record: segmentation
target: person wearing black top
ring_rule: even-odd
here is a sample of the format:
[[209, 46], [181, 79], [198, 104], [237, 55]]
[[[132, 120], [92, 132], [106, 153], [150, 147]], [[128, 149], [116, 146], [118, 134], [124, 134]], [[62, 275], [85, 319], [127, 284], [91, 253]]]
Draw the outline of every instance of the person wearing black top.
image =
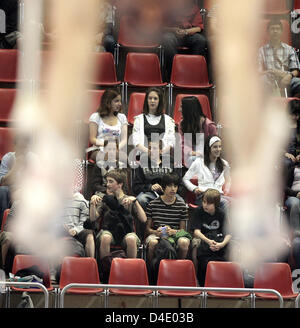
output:
[[198, 278], [199, 285], [204, 286], [206, 270], [207, 265], [209, 261], [225, 261], [225, 255], [226, 247], [231, 238], [231, 235], [225, 232], [226, 219], [225, 214], [222, 209], [219, 208], [220, 200], [220, 193], [214, 189], [207, 189], [203, 196], [202, 206], [198, 207], [192, 214], [190, 229], [193, 234], [192, 244], [193, 248], [192, 255]]
[[18, 31], [19, 27], [18, 26], [18, 1], [16, 0], [1, 0], [0, 5], [0, 10], [4, 11], [5, 15], [5, 33], [0, 33], [0, 49], [8, 49], [15, 48], [17, 39], [18, 38], [20, 37], [20, 33]]
[[[143, 208], [146, 209], [148, 203], [163, 194], [163, 190], [161, 185], [161, 181], [163, 176], [168, 173], [176, 173], [179, 177], [181, 181], [182, 174], [182, 168], [174, 168], [174, 161], [172, 156], [166, 154], [161, 156], [161, 141], [157, 140], [155, 141], [149, 141], [149, 150], [148, 154], [143, 154], [140, 159], [140, 165], [135, 171], [132, 187], [133, 194], [136, 195], [137, 199]], [[184, 202], [184, 200], [182, 197], [184, 191], [184, 187], [180, 182], [178, 194], [176, 194], [176, 198]]]

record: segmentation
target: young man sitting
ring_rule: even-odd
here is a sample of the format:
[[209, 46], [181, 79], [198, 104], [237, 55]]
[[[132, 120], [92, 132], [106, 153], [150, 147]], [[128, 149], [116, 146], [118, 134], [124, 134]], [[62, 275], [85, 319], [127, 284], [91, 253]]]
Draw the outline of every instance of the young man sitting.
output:
[[[161, 140], [149, 141], [149, 151], [141, 156], [140, 162], [141, 164], [135, 171], [132, 189], [142, 207], [145, 210], [149, 202], [157, 198], [163, 194], [163, 189], [161, 185], [161, 181], [163, 176], [168, 173], [176, 173], [177, 177], [182, 177], [182, 168], [174, 168], [174, 161], [172, 157], [166, 154], [162, 156], [162, 150]], [[179, 189], [179, 193], [180, 194], [176, 193], [176, 197], [184, 203], [183, 197], [179, 195], [184, 192], [184, 186], [180, 183]]]
[[[163, 176], [161, 182], [163, 193], [160, 197], [150, 202], [146, 208], [147, 222], [146, 231], [148, 235], [146, 239], [146, 244], [148, 247], [148, 261], [151, 262], [154, 256], [155, 248], [160, 238], [167, 237], [174, 237], [178, 231], [182, 229], [185, 230], [188, 218], [188, 214], [186, 205], [183, 201], [176, 199], [176, 194], [180, 183], [180, 179], [176, 173], [168, 173]], [[180, 259], [185, 259], [188, 253], [190, 242], [189, 238], [185, 237], [180, 237], [175, 239], [175, 247], [177, 251], [177, 257]]]
[[202, 206], [198, 207], [193, 213], [191, 221], [190, 229], [193, 234], [192, 246], [193, 246], [192, 254], [193, 260], [198, 277], [199, 285], [203, 287], [205, 280], [206, 268], [209, 261], [225, 261], [225, 248], [231, 239], [231, 235], [225, 232], [226, 224], [224, 211], [219, 208], [220, 202], [220, 192], [214, 189], [207, 189], [203, 195]]
[[[133, 227], [133, 221], [135, 218], [145, 223], [147, 219], [145, 213], [135, 197], [126, 195], [123, 190], [126, 183], [126, 173], [120, 169], [110, 170], [106, 175], [107, 187], [106, 193], [109, 195], [114, 196], [117, 200], [121, 209], [123, 210], [122, 205], [131, 215], [129, 224]], [[90, 202], [90, 219], [95, 225], [95, 229], [97, 234], [96, 241], [99, 245], [100, 260], [110, 254], [110, 247], [115, 244], [115, 239], [120, 239], [116, 231], [111, 231], [102, 229], [100, 220], [104, 218], [102, 214], [105, 207], [106, 206], [103, 201], [104, 199], [104, 194], [100, 194], [96, 195], [93, 195]], [[127, 257], [132, 258], [136, 258], [137, 254], [137, 249], [140, 243], [140, 240], [136, 233], [133, 230], [125, 235], [122, 241], [122, 245], [126, 250]], [[105, 200], [109, 200], [107, 196]]]

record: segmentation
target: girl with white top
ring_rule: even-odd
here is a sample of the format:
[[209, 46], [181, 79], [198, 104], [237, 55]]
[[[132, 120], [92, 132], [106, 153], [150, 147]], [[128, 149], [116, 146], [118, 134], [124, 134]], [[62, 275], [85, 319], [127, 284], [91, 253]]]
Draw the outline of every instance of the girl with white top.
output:
[[[228, 162], [221, 158], [222, 143], [220, 137], [213, 135], [215, 136], [210, 136], [205, 140], [204, 151], [204, 159], [198, 158], [194, 161], [186, 173], [183, 178], [183, 182], [187, 189], [195, 193], [196, 197], [196, 204], [200, 205], [202, 200], [202, 196], [205, 191], [210, 188], [218, 190], [221, 194], [221, 208], [222, 206], [225, 210], [231, 198], [225, 195], [229, 193], [231, 180], [230, 175], [230, 168]], [[195, 186], [190, 180], [196, 176], [198, 179], [198, 186]]]
[[[104, 93], [102, 97], [100, 105], [97, 111], [90, 116], [89, 121], [89, 140], [92, 145], [99, 147], [101, 151], [104, 151], [103, 147], [104, 147], [105, 140], [111, 139], [113, 138], [118, 140], [119, 146], [119, 150], [126, 153], [127, 139], [127, 119], [125, 115], [121, 113], [122, 107], [121, 95], [117, 90], [111, 89], [107, 89]], [[98, 153], [98, 149], [91, 154], [91, 158], [96, 162], [96, 157]]]
[[133, 144], [137, 149], [143, 153], [148, 153], [148, 142], [151, 141], [151, 135], [154, 139], [156, 137], [152, 134], [163, 134], [162, 141], [163, 144], [162, 153], [167, 153], [173, 148], [175, 143], [175, 124], [173, 119], [168, 115], [164, 113], [164, 97], [163, 92], [160, 88], [152, 87], [146, 91], [146, 95], [143, 108], [143, 113], [135, 117], [133, 129]]

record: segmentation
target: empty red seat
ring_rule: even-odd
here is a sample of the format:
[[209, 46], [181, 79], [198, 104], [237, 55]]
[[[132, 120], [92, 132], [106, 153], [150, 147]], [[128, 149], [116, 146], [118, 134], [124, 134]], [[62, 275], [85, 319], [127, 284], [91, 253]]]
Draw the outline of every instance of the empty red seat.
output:
[[0, 52], [0, 82], [13, 83], [17, 82], [17, 68], [19, 55], [19, 51], [15, 49], [1, 49]]
[[[193, 287], [197, 287], [197, 284], [195, 270], [193, 262], [190, 260], [170, 260], [164, 259], [160, 262], [157, 282], [157, 286], [170, 286]], [[179, 297], [184, 296], [200, 296], [202, 292], [194, 291], [185, 291], [159, 290], [159, 294], [169, 296], [175, 296]]]
[[14, 151], [14, 142], [15, 130], [14, 128], [6, 127], [0, 127], [0, 161], [1, 161], [3, 156], [7, 153], [13, 151]]
[[100, 53], [92, 53], [93, 59], [92, 59], [95, 63], [95, 73], [92, 80], [90, 83], [95, 85], [102, 86], [110, 87], [117, 86], [121, 85], [121, 81], [119, 81], [118, 82], [116, 73], [115, 62], [113, 56], [110, 52], [104, 52]]
[[[87, 257], [64, 257], [61, 268], [61, 274], [59, 284], [60, 291], [67, 285], [71, 283], [94, 284], [100, 284], [97, 262], [96, 262], [95, 258]], [[81, 294], [93, 294], [102, 292], [104, 288], [78, 288], [74, 287], [69, 289], [66, 293]]]
[[16, 89], [0, 89], [0, 122], [8, 123], [8, 122], [12, 121], [11, 117], [11, 114], [16, 95]]
[[[282, 295], [283, 299], [295, 299], [299, 293], [294, 293], [292, 286], [292, 278], [290, 266], [286, 263], [264, 263], [260, 265], [256, 271], [254, 281], [254, 288], [270, 289], [274, 289], [278, 291]], [[254, 294], [258, 297], [266, 299], [278, 299], [275, 294], [267, 293], [260, 293], [258, 292]]]
[[167, 83], [163, 83], [162, 79], [161, 70], [159, 59], [157, 55], [153, 53], [143, 53], [131, 52], [127, 54], [126, 61], [124, 78], [125, 88], [125, 92], [126, 104], [127, 102], [127, 92], [128, 86], [146, 88], [154, 86], [158, 87], [162, 87], [167, 85]]
[[287, 1], [285, 0], [264, 0], [264, 3], [263, 14], [268, 15], [282, 15], [287, 14], [289, 13], [289, 9], [287, 6]]
[[[244, 284], [243, 273], [241, 267], [236, 263], [232, 262], [210, 261], [207, 266], [206, 274], [205, 279], [205, 287], [211, 287], [234, 288], [245, 288]], [[208, 296], [209, 295], [216, 297], [225, 298], [238, 298], [250, 296], [250, 292], [208, 292]]]
[[[109, 284], [130, 285], [149, 285], [146, 265], [144, 259], [134, 258], [114, 258], [111, 266], [109, 280]], [[134, 296], [151, 294], [153, 292], [148, 289], [143, 290], [137, 289], [129, 289], [111, 288], [110, 291], [111, 293], [121, 295], [132, 295]]]

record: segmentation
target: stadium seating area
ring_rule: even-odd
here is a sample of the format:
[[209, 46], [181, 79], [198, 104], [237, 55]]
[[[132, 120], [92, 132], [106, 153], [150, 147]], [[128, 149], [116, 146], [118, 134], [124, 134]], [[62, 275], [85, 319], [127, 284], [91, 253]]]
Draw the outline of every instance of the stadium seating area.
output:
[[[157, 286], [149, 285], [144, 248], [139, 259], [115, 258], [112, 263], [108, 285], [123, 285], [148, 286], [143, 289], [103, 287], [100, 280], [97, 263], [95, 258], [65, 257], [62, 264], [60, 282], [51, 282], [49, 267], [41, 259], [28, 255], [15, 255], [12, 273], [35, 264], [44, 269], [47, 280], [46, 287], [49, 294], [49, 307], [234, 307], [279, 307], [278, 296], [270, 293], [256, 291], [252, 293], [245, 287], [243, 271], [237, 262], [209, 262], [204, 288], [236, 288], [240, 291], [215, 291], [195, 290], [197, 282], [194, 266], [192, 260], [162, 260], [159, 267]], [[177, 54], [174, 58], [170, 81], [164, 81], [163, 45], [155, 43], [139, 43], [135, 40], [128, 40], [130, 21], [124, 13], [126, 5], [124, 0], [111, 0], [114, 10], [114, 25], [117, 42], [114, 55], [108, 52], [96, 52], [90, 54], [96, 64], [96, 71], [93, 81], [87, 81], [90, 105], [81, 122], [84, 131], [88, 130], [88, 119], [97, 109], [106, 88], [117, 88], [121, 90], [124, 110], [128, 120], [129, 128], [133, 127], [134, 117], [142, 112], [146, 88], [156, 86], [165, 90], [166, 111], [174, 120], [177, 127], [181, 119], [180, 105], [183, 96], [194, 95], [199, 99], [204, 113], [210, 120], [217, 120], [218, 114], [216, 86], [212, 83], [205, 56], [188, 54], [184, 51]], [[13, 121], [11, 115], [18, 92], [18, 60], [22, 54], [18, 49], [5, 50], [0, 48], [0, 161], [6, 153], [13, 150], [13, 140], [16, 130], [10, 125]], [[259, 267], [253, 278], [253, 288], [258, 289], [276, 289], [284, 299], [284, 307], [294, 307], [297, 294], [294, 290], [292, 277], [293, 261], [291, 255], [291, 264], [281, 263], [267, 263]], [[296, 34], [291, 27], [295, 20], [300, 17], [300, 0], [268, 0], [262, 18], [264, 30], [271, 16], [276, 15], [281, 19], [284, 28], [283, 41], [297, 49], [299, 55], [300, 33]], [[11, 286], [7, 288], [6, 293], [0, 295], [6, 306], [14, 307], [20, 300], [21, 291], [27, 291], [31, 295], [37, 307], [44, 307], [44, 297], [42, 292], [35, 288], [24, 289]], [[197, 0], [204, 21], [210, 9], [210, 0]], [[90, 167], [95, 164], [87, 157], [82, 159], [86, 167], [84, 181], [89, 182]], [[193, 290], [163, 290], [152, 288], [161, 286], [189, 287]], [[190, 212], [194, 209], [194, 194], [187, 192], [185, 201], [190, 205]], [[71, 283], [76, 284], [92, 284], [91, 287], [84, 286], [72, 287], [65, 292], [64, 287]], [[48, 43], [44, 45], [43, 58], [52, 50]], [[9, 209], [3, 215], [1, 232], [3, 229]], [[130, 187], [135, 175], [129, 173], [128, 182]], [[261, 45], [268, 41], [265, 34], [261, 41]], [[293, 99], [288, 97], [280, 100], [287, 103]], [[90, 143], [86, 137], [86, 147]], [[47, 65], [47, 59], [43, 63]]]

